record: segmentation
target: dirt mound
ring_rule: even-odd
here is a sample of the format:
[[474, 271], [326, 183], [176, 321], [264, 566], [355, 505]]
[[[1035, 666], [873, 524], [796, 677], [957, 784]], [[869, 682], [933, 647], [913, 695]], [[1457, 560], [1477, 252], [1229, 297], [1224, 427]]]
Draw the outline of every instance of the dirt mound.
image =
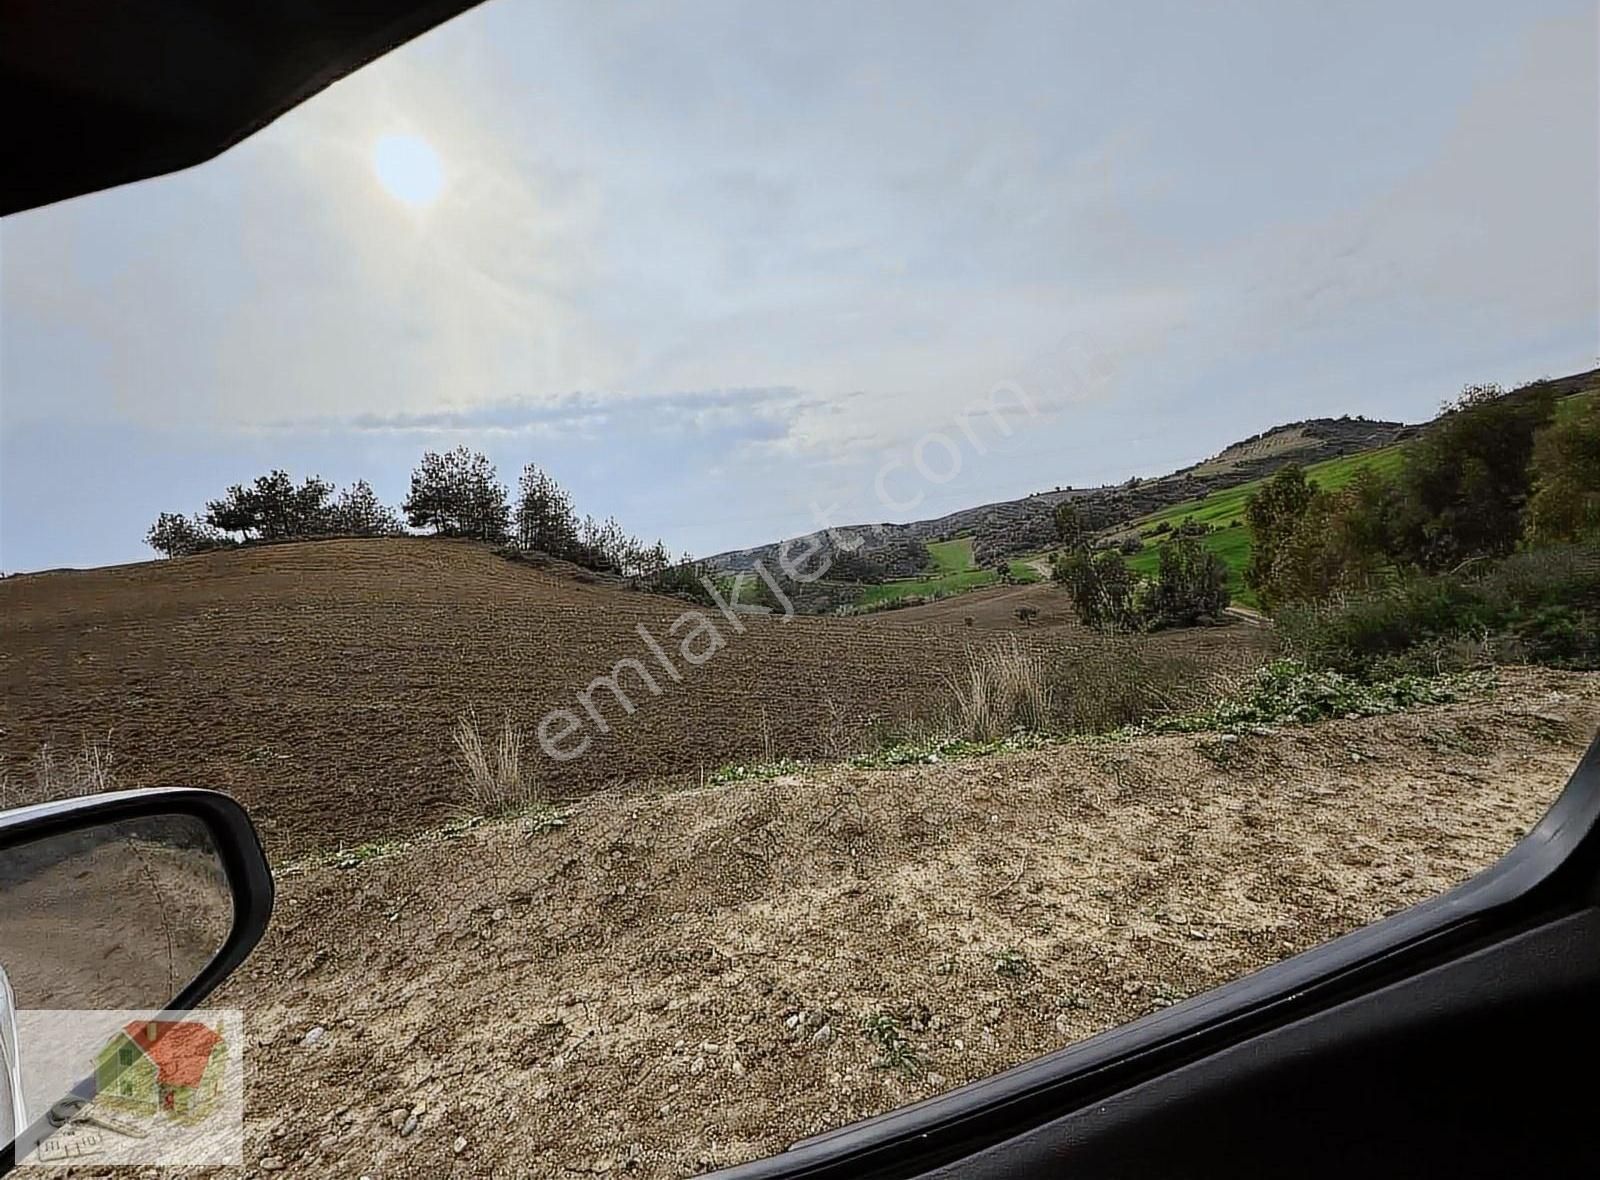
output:
[[[1502, 855], [1555, 798], [1600, 717], [1600, 677], [1515, 672], [1491, 698], [1428, 711], [1240, 737], [1170, 736], [878, 772], [845, 769], [661, 795], [593, 795], [563, 817], [427, 839], [386, 858], [285, 876], [273, 928], [256, 960], [217, 998], [250, 1014], [248, 1161], [272, 1159], [290, 1175], [682, 1175], [781, 1149], [789, 1142], [963, 1083], [1134, 1018], [1437, 894]], [[862, 1023], [887, 1015], [907, 1043], [896, 1069]]]
[[[276, 854], [432, 827], [460, 807], [449, 732], [460, 714], [473, 709], [491, 726], [505, 709], [529, 732], [524, 755], [547, 790], [560, 797], [657, 775], [688, 775], [768, 754], [829, 756], [870, 726], [891, 726], [937, 698], [943, 670], [960, 657], [959, 647], [909, 630], [869, 628], [845, 619], [746, 620], [743, 636], [710, 610], [727, 646], [697, 668], [686, 664], [669, 629], [688, 604], [536, 570], [470, 545], [418, 540], [312, 542], [97, 570], [10, 578], [1, 583], [0, 748], [16, 781], [42, 743], [73, 751], [87, 738], [109, 739], [121, 785], [196, 785], [224, 789], [247, 804]], [[541, 717], [558, 705], [573, 709], [593, 743], [583, 756], [563, 763], [541, 755], [532, 735]], [[601, 735], [574, 696], [624, 658], [638, 659], [663, 691], [655, 697], [632, 670], [621, 678], [636, 712], [629, 715], [604, 687], [591, 698], [610, 729]], [[642, 626], [674, 661], [682, 682], [673, 682], [639, 633]]]

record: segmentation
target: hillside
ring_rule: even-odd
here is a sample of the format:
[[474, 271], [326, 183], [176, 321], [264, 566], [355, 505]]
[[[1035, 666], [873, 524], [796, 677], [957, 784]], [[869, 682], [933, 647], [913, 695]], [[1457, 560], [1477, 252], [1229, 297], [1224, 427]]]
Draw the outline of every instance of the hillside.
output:
[[[927, 563], [920, 569], [906, 564], [917, 555], [907, 541], [929, 545], [965, 536], [973, 537], [973, 556], [980, 565], [990, 565], [998, 557], [1036, 551], [1055, 543], [1052, 511], [1062, 500], [1073, 499], [1090, 528], [1107, 529], [1182, 502], [1262, 477], [1291, 462], [1309, 464], [1389, 446], [1409, 436], [1416, 429], [1400, 423], [1353, 418], [1323, 418], [1285, 424], [1228, 447], [1208, 459], [1165, 476], [1113, 486], [1083, 489], [1064, 488], [965, 509], [938, 518], [899, 524], [882, 522], [849, 526], [844, 530], [862, 538], [861, 554], [875, 558], [882, 554], [886, 576], [904, 578], [927, 572]], [[748, 570], [758, 561], [775, 569], [781, 541], [717, 554], [707, 561], [726, 571]], [[800, 552], [802, 540], [832, 550], [827, 536], [815, 534], [791, 541]]]
[[[90, 740], [109, 746], [121, 785], [201, 785], [229, 791], [249, 807], [273, 852], [283, 854], [383, 838], [436, 825], [466, 810], [450, 735], [459, 718], [474, 712], [488, 730], [507, 712], [526, 735], [523, 763], [550, 798], [572, 798], [617, 784], [703, 776], [727, 764], [783, 757], [837, 757], [939, 717], [971, 639], [956, 619], [944, 625], [881, 627], [870, 619], [744, 618], [741, 636], [714, 610], [726, 646], [695, 667], [678, 660], [678, 683], [656, 663], [638, 629], [677, 653], [670, 629], [690, 608], [685, 603], [513, 563], [473, 544], [415, 538], [307, 542], [266, 546], [128, 566], [12, 577], [0, 582], [0, 792], [18, 800], [43, 746], [65, 758]], [[1244, 668], [1261, 654], [1248, 646], [1179, 640], [1160, 647], [1189, 684], [1206, 686], [1220, 667]], [[653, 697], [631, 671], [622, 675], [637, 712], [627, 715], [603, 688], [593, 696], [609, 731], [588, 724], [576, 695], [627, 657], [653, 671], [662, 693]], [[534, 736], [541, 717], [561, 706], [574, 711], [592, 745], [577, 759], [558, 762], [540, 754]], [[1021, 635], [1070, 667], [1076, 650], [1103, 647], [1100, 639], [1065, 624]]]
[[[1155, 571], [1157, 537], [1151, 531], [1189, 518], [1217, 529], [1203, 542], [1222, 557], [1231, 570], [1231, 591], [1240, 602], [1252, 602], [1240, 576], [1248, 557], [1248, 537], [1242, 521], [1245, 500], [1271, 473], [1291, 463], [1305, 467], [1324, 487], [1338, 487], [1364, 466], [1388, 474], [1400, 465], [1402, 444], [1426, 427], [1349, 416], [1289, 422], [1229, 445], [1215, 455], [1161, 477], [1090, 489], [1063, 488], [971, 508], [924, 521], [848, 526], [864, 542], [853, 559], [879, 562], [879, 574], [865, 593], [854, 583], [821, 581], [808, 592], [805, 609], [830, 610], [842, 604], [985, 585], [995, 579], [976, 575], [964, 581], [944, 576], [932, 548], [959, 538], [970, 538], [973, 564], [989, 570], [998, 558], [1019, 558], [1049, 549], [1057, 542], [1052, 512], [1061, 501], [1072, 500], [1085, 527], [1109, 539], [1140, 536], [1146, 545], [1129, 563], [1142, 574]], [[1550, 389], [1559, 400], [1593, 395], [1600, 386], [1600, 369], [1554, 379], [1546, 378], [1521, 388], [1529, 392]], [[708, 559], [713, 566], [729, 571], [748, 570], [758, 561], [776, 568], [780, 542], [720, 553]], [[801, 540], [831, 550], [828, 538], [815, 534]]]

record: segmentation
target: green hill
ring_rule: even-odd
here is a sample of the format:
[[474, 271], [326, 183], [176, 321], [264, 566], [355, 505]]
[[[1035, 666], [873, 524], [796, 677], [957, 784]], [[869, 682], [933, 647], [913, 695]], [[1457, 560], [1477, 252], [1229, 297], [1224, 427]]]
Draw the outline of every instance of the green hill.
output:
[[[1122, 536], [1138, 535], [1145, 547], [1127, 561], [1130, 567], [1140, 573], [1153, 575], [1157, 570], [1159, 544], [1186, 520], [1210, 525], [1214, 530], [1200, 539], [1203, 545], [1223, 559], [1229, 569], [1229, 590], [1235, 601], [1255, 606], [1254, 597], [1244, 584], [1243, 573], [1250, 555], [1250, 535], [1244, 519], [1246, 501], [1266, 482], [1259, 478], [1195, 500], [1186, 501], [1139, 518], [1117, 533]], [[1332, 459], [1305, 467], [1307, 477], [1322, 488], [1335, 489], [1349, 482], [1359, 470], [1370, 469], [1386, 477], [1399, 469], [1404, 444], [1396, 444], [1367, 452]], [[1168, 531], [1155, 532], [1163, 525], [1170, 526]]]

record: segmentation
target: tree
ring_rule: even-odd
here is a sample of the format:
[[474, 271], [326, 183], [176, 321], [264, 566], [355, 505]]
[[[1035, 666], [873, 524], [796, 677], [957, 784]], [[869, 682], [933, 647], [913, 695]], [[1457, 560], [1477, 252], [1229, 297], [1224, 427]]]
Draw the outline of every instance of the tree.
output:
[[1532, 459], [1533, 491], [1528, 504], [1526, 535], [1530, 543], [1541, 545], [1563, 542], [1600, 541], [1600, 395], [1592, 394], [1576, 404], [1570, 404], [1536, 436]]
[[410, 491], [402, 507], [409, 525], [430, 529], [437, 535], [503, 542], [508, 536], [510, 516], [506, 488], [500, 483], [496, 469], [484, 454], [468, 450], [464, 445], [443, 453], [427, 451], [412, 474]]
[[1524, 514], [1532, 488], [1531, 464], [1536, 434], [1551, 418], [1555, 404], [1548, 386], [1539, 385], [1507, 393], [1495, 386], [1470, 386], [1406, 449], [1399, 477], [1398, 544], [1403, 558], [1431, 572], [1449, 569], [1474, 556], [1501, 556], [1510, 553], [1524, 533]]
[[382, 503], [366, 480], [358, 480], [340, 494], [330, 510], [329, 531], [343, 535], [363, 537], [400, 535], [405, 530], [395, 510]]
[[1158, 554], [1158, 572], [1149, 608], [1152, 626], [1189, 626], [1205, 620], [1213, 620], [1228, 606], [1230, 599], [1227, 587], [1228, 569], [1220, 557], [1192, 537], [1181, 537], [1160, 547]]
[[221, 499], [207, 503], [206, 524], [227, 533], [238, 533], [243, 540], [281, 540], [319, 535], [328, 531], [332, 519], [326, 502], [333, 491], [332, 485], [316, 476], [307, 477], [297, 488], [286, 471], [275, 469], [267, 475], [259, 476], [250, 485], [233, 485]]
[[1088, 548], [1088, 532], [1084, 526], [1081, 515], [1076, 506], [1069, 500], [1058, 504], [1053, 512], [1054, 523], [1057, 537], [1063, 547], [1070, 551], [1080, 550]]
[[1370, 469], [1362, 469], [1340, 490], [1315, 492], [1291, 533], [1278, 543], [1262, 598], [1275, 603], [1318, 601], [1337, 593], [1367, 589], [1377, 584], [1395, 561], [1391, 523], [1397, 513], [1396, 488]]
[[1135, 579], [1119, 552], [1113, 548], [1093, 555], [1083, 550], [1068, 553], [1057, 559], [1052, 577], [1067, 588], [1079, 617], [1085, 625], [1103, 630], [1132, 630], [1139, 624], [1134, 604]]
[[158, 552], [169, 558], [190, 555], [208, 550], [230, 546], [233, 542], [218, 530], [200, 520], [162, 511], [145, 536], [146, 543]]
[[1266, 605], [1270, 603], [1274, 567], [1279, 549], [1295, 531], [1315, 492], [1315, 485], [1309, 482], [1300, 466], [1290, 464], [1282, 468], [1247, 500], [1245, 514], [1251, 533], [1251, 553], [1244, 577], [1246, 583]]
[[530, 462], [520, 475], [515, 513], [517, 544], [523, 549], [540, 551], [561, 559], [572, 559], [579, 545], [578, 526], [570, 498], [551, 476]]

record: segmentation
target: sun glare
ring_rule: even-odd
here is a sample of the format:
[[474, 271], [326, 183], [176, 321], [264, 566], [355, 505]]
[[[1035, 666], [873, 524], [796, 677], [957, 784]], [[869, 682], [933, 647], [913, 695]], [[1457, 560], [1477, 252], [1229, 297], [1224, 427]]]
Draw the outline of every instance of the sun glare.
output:
[[443, 169], [438, 155], [427, 141], [412, 135], [387, 135], [378, 139], [373, 148], [373, 167], [380, 182], [391, 195], [405, 204], [420, 208], [431, 205], [438, 197], [444, 185]]

